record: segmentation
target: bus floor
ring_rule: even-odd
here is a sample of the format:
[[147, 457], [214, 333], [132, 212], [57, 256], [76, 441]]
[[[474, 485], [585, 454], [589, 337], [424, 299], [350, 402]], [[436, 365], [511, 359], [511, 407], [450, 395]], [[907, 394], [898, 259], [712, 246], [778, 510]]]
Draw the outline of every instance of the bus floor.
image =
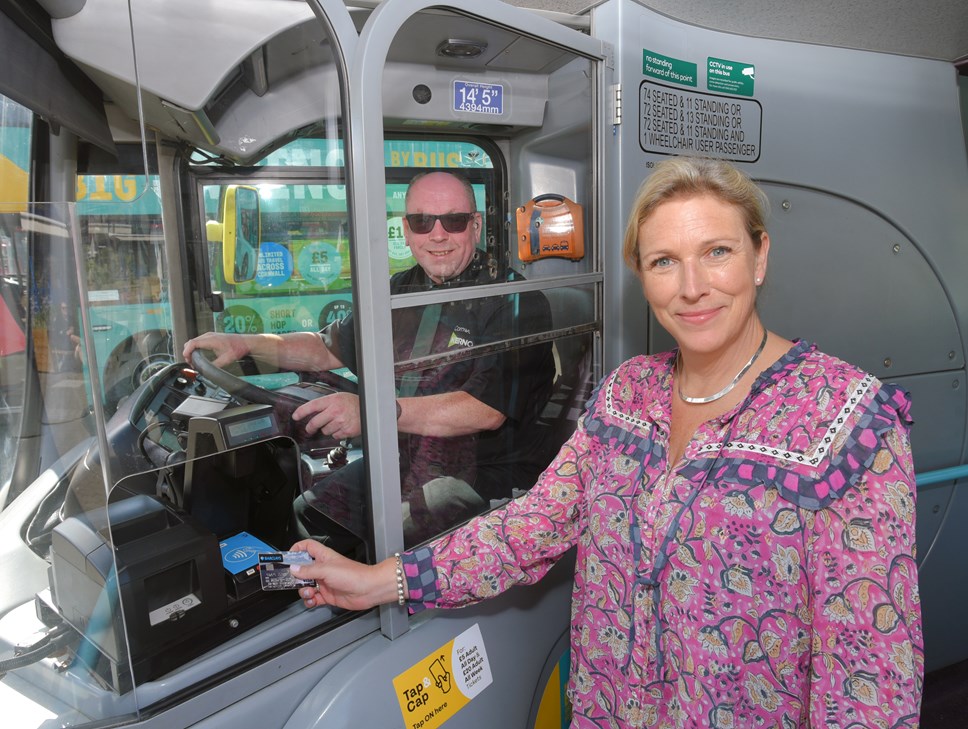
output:
[[968, 661], [964, 661], [929, 673], [925, 677], [920, 724], [921, 729], [963, 729], [968, 726]]

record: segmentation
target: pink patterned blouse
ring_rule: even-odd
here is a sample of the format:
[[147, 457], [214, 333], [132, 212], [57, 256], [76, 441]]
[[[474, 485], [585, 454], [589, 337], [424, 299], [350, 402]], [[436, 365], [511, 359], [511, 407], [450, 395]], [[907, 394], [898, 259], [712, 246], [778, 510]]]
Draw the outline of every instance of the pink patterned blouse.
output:
[[567, 549], [578, 546], [572, 613], [570, 686], [574, 727], [917, 727], [923, 676], [923, 648], [914, 543], [915, 497], [907, 394], [801, 341], [759, 378], [744, 403], [698, 429], [679, 463], [667, 461], [673, 353], [632, 358], [603, 380], [571, 438], [529, 494], [404, 557], [413, 608], [463, 606], [541, 578]]

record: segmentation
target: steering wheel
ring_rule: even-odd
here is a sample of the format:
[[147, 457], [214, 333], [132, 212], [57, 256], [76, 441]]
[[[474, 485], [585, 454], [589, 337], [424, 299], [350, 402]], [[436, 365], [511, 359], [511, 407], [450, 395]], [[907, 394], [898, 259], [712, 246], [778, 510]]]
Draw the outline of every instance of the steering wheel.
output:
[[359, 387], [358, 383], [334, 372], [330, 370], [296, 370], [292, 371], [299, 376], [301, 382], [308, 382], [324, 384], [339, 392], [347, 392], [358, 395], [359, 391]]
[[292, 420], [292, 412], [305, 402], [337, 392], [349, 392], [358, 395], [358, 384], [330, 371], [302, 371], [296, 372], [300, 379], [298, 383], [271, 390], [255, 385], [217, 366], [204, 355], [199, 348], [191, 352], [191, 365], [206, 379], [234, 397], [248, 403], [271, 405], [275, 411], [281, 426], [296, 440], [302, 442], [308, 439], [317, 440], [326, 436], [308, 436], [300, 426]]

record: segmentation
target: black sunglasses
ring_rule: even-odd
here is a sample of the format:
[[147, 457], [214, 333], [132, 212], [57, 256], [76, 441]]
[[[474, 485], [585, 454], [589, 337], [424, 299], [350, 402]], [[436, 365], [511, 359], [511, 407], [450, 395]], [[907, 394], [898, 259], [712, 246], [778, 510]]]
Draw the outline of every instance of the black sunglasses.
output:
[[465, 231], [470, 221], [476, 213], [449, 213], [440, 215], [422, 214], [406, 214], [405, 217], [409, 227], [412, 232], [419, 234], [428, 234], [433, 228], [438, 219], [447, 233], [461, 233]]

